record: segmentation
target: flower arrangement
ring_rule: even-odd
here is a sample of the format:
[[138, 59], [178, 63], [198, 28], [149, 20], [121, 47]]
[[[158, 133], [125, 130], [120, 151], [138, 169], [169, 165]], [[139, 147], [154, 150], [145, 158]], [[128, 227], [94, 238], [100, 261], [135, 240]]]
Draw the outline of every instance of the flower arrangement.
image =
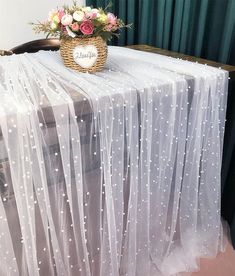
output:
[[31, 23], [34, 27], [36, 33], [44, 32], [48, 36], [60, 37], [60, 53], [64, 63], [64, 65], [79, 72], [88, 72], [93, 73], [102, 70], [106, 62], [108, 50], [107, 44], [107, 40], [110, 40], [114, 36], [119, 36], [121, 28], [130, 27], [130, 25], [125, 25], [123, 21], [115, 16], [115, 15], [107, 10], [111, 5], [110, 3], [105, 9], [99, 8], [94, 8], [89, 6], [83, 7], [79, 7], [76, 2], [76, 0], [74, 0], [72, 7], [66, 6], [50, 11], [49, 16], [46, 22]]
[[67, 6], [54, 10], [50, 11], [49, 16], [47, 21], [43, 23], [40, 22], [36, 24], [32, 23], [34, 25], [34, 29], [36, 33], [44, 32], [47, 36], [61, 37], [59, 38], [73, 37], [71, 38], [79, 37], [83, 38], [100, 36], [105, 40], [110, 40], [114, 36], [118, 36], [120, 31], [123, 27], [127, 27], [130, 25], [125, 25], [122, 20], [117, 18], [113, 13], [106, 11], [111, 6], [110, 4], [104, 9], [100, 8], [96, 9], [89, 6], [83, 7], [79, 7], [74, 0], [72, 7]]

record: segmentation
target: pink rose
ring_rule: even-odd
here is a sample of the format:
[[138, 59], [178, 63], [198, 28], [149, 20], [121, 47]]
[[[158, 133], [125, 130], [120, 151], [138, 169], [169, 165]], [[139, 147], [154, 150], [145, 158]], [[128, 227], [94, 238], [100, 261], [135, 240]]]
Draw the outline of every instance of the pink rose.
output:
[[92, 12], [92, 16], [91, 17], [92, 19], [96, 19], [98, 17], [98, 13], [96, 12]]
[[115, 25], [117, 22], [117, 18], [113, 13], [109, 13], [107, 14], [108, 20], [108, 22], [113, 25]]
[[113, 25], [111, 24], [107, 24], [109, 25], [105, 26], [105, 29], [108, 31], [112, 31], [113, 27]]
[[79, 24], [76, 22], [72, 24], [71, 27], [72, 31], [73, 31], [77, 32], [79, 29]]
[[59, 10], [58, 14], [60, 15], [58, 15], [59, 17], [60, 22], [62, 18], [65, 14], [64, 10]]
[[96, 19], [98, 16], [98, 12], [92, 10], [90, 11], [85, 13], [86, 18], [89, 19]]
[[89, 35], [93, 34], [94, 30], [94, 26], [92, 22], [88, 20], [86, 21], [85, 21], [80, 25], [80, 29], [83, 34], [85, 35]]

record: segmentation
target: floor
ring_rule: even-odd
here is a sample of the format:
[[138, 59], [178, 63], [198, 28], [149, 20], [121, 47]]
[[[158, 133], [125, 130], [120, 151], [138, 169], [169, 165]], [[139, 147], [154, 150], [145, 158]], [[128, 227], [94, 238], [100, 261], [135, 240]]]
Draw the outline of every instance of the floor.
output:
[[235, 276], [235, 251], [232, 247], [230, 243], [229, 243], [227, 247], [225, 252], [218, 255], [216, 259], [210, 260], [206, 259], [202, 259], [200, 267], [201, 267], [200, 271], [192, 274], [191, 276]]

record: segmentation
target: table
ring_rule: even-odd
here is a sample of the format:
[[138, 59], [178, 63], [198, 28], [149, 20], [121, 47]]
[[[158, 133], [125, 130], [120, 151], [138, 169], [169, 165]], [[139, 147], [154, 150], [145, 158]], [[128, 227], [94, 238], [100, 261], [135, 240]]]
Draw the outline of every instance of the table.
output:
[[235, 66], [224, 64], [209, 60], [199, 58], [158, 48], [147, 45], [133, 45], [131, 46], [127, 46], [133, 49], [144, 51], [157, 53], [163, 55], [171, 56], [172, 57], [195, 62], [202, 64], [208, 64], [208, 65], [228, 71], [229, 75], [228, 95], [227, 106], [226, 119], [225, 132], [223, 152], [223, 157], [221, 174], [222, 194], [221, 210], [223, 218], [227, 221], [230, 227], [230, 231], [231, 239], [234, 249], [235, 247], [235, 205], [233, 195], [235, 192], [235, 183], [234, 181], [235, 175], [234, 176], [235, 169], [235, 117], [234, 113], [235, 107]]
[[108, 60], [105, 70], [94, 75], [77, 73], [64, 67], [58, 53], [44, 52], [0, 58], [0, 87], [0, 122], [1, 130], [0, 157], [2, 169], [1, 182], [0, 219], [1, 223], [0, 240], [0, 274], [25, 275], [173, 275], [198, 268], [196, 260], [200, 257], [214, 257], [223, 247], [223, 233], [220, 217], [220, 174], [227, 94], [228, 73], [223, 70], [163, 56], [110, 46]]
[[221, 174], [222, 194], [221, 205], [221, 209], [222, 217], [229, 223], [230, 228], [231, 241], [235, 250], [235, 205], [233, 196], [235, 192], [235, 181], [234, 183], [235, 175], [234, 176], [235, 168], [235, 117], [234, 113], [235, 107], [235, 66], [224, 64], [209, 60], [199, 58], [158, 48], [147, 45], [131, 45], [130, 48], [138, 50], [157, 53], [163, 55], [171, 56], [172, 57], [195, 62], [202, 64], [208, 64], [208, 65], [228, 71], [229, 75], [228, 97], [227, 104], [226, 120], [223, 153], [223, 157]]

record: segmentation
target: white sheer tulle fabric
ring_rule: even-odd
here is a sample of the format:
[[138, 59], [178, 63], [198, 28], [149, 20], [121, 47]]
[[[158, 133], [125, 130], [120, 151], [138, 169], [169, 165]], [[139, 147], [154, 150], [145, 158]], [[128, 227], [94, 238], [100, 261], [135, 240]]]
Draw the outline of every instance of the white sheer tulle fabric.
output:
[[77, 73], [64, 67], [58, 52], [42, 52], [0, 58], [0, 261], [0, 275], [47, 276], [56, 275], [75, 276], [114, 276], [118, 275], [139, 276], [178, 275], [198, 269], [198, 257], [214, 257], [222, 248], [222, 231], [220, 215], [220, 174], [227, 94], [228, 72], [207, 66], [150, 53], [146, 53], [118, 47], [109, 47], [109, 57], [104, 71], [94, 74]]

